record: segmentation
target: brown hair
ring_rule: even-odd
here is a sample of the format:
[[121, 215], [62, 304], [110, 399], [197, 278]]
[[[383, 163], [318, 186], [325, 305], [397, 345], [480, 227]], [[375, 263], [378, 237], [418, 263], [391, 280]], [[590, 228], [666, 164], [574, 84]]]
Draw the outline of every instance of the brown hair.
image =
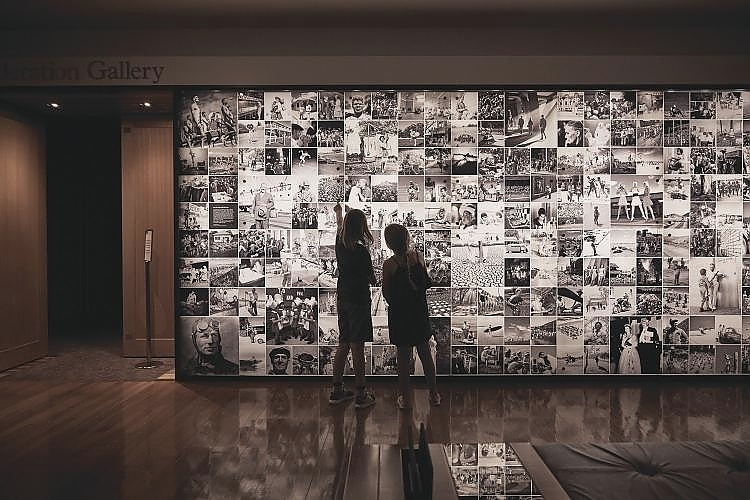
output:
[[397, 255], [402, 256], [407, 253], [410, 240], [410, 235], [406, 227], [400, 224], [389, 224], [385, 229], [383, 234], [385, 239], [386, 245]]
[[350, 250], [354, 249], [359, 241], [368, 246], [375, 241], [368, 227], [366, 215], [360, 209], [352, 209], [347, 212], [342, 225], [340, 235], [341, 240], [344, 247]]
[[[385, 228], [383, 233], [386, 244], [395, 254], [395, 261], [399, 267], [403, 267], [406, 271], [408, 282], [412, 289], [417, 290], [417, 286], [413, 280], [407, 254], [411, 238], [410, 234], [407, 228], [402, 224], [390, 224]], [[399, 261], [402, 257], [404, 260], [403, 264]]]

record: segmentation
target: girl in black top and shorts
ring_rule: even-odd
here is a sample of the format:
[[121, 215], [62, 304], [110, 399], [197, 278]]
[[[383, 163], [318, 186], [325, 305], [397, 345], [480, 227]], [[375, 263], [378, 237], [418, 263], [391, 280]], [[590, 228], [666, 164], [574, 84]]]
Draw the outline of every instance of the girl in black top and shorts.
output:
[[[337, 404], [355, 398], [355, 408], [365, 408], [375, 404], [375, 397], [365, 389], [365, 371], [364, 342], [373, 342], [373, 331], [371, 313], [371, 301], [369, 285], [376, 285], [376, 280], [370, 254], [367, 247], [373, 243], [373, 237], [368, 227], [366, 216], [361, 210], [355, 209], [349, 210], [343, 219], [341, 205], [337, 204], [334, 208], [337, 220], [337, 232], [335, 248], [338, 267], [337, 294], [339, 341], [333, 364], [333, 388], [328, 403]], [[343, 376], [348, 354], [351, 350], [357, 393], [343, 389]]]
[[410, 369], [414, 346], [421, 361], [428, 386], [430, 403], [435, 406], [440, 404], [441, 399], [436, 387], [436, 371], [428, 341], [432, 335], [429, 322], [426, 289], [431, 286], [423, 256], [412, 248], [409, 232], [402, 224], [391, 224], [384, 229], [384, 237], [387, 245], [395, 254], [383, 263], [383, 280], [382, 293], [388, 304], [388, 320], [390, 341], [397, 346], [397, 367], [399, 388], [398, 405], [401, 410], [411, 408]]

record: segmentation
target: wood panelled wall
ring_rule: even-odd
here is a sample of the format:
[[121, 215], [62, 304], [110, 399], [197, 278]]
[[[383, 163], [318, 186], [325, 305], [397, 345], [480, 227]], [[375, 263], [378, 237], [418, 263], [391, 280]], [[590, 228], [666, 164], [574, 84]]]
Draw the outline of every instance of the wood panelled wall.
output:
[[0, 320], [0, 371], [47, 355], [48, 344], [47, 275], [46, 180], [46, 170], [45, 135], [42, 126], [0, 110]]
[[144, 238], [146, 229], [150, 228], [154, 230], [151, 267], [153, 355], [158, 356], [174, 356], [174, 231], [173, 140], [171, 120], [163, 118], [124, 118], [122, 122], [122, 222], [123, 309], [123, 356], [144, 356], [146, 351], [146, 306], [144, 256]]

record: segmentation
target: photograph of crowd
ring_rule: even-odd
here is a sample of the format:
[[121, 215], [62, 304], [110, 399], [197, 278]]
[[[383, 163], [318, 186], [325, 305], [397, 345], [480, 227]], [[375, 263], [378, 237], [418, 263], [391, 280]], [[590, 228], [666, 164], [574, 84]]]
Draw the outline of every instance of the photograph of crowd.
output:
[[[176, 100], [174, 165], [179, 375], [308, 376], [331, 374], [332, 350], [339, 339], [336, 288], [340, 272], [335, 253], [337, 220], [335, 208], [363, 210], [375, 241], [369, 248], [377, 285], [371, 288], [374, 345], [367, 344], [367, 373], [395, 376], [395, 351], [388, 334], [387, 305], [380, 288], [382, 264], [390, 255], [382, 232], [392, 222], [408, 227], [415, 248], [423, 254], [431, 285], [427, 292], [433, 350], [439, 375], [750, 373], [750, 92], [741, 90], [584, 89], [574, 90], [461, 90], [235, 89], [181, 90]], [[527, 494], [525, 479], [494, 464], [461, 463], [457, 479], [471, 495]], [[519, 483], [508, 490], [508, 476]]]

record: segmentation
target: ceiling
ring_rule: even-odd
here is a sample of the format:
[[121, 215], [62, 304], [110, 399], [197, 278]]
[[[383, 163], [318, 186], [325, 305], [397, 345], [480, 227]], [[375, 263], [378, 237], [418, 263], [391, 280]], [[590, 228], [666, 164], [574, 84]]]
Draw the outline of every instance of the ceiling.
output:
[[[172, 92], [167, 90], [147, 89], [87, 89], [6, 89], [0, 93], [0, 105], [44, 119], [75, 116], [79, 117], [92, 116], [127, 116], [138, 115], [171, 114], [173, 105]], [[60, 106], [56, 109], [49, 106], [53, 101]], [[146, 106], [147, 101], [151, 106]]]
[[[27, 0], [4, 2], [0, 22], [0, 52], [10, 53], [28, 46], [45, 55], [56, 55], [55, 47], [77, 54], [106, 50], [133, 53], [150, 53], [154, 46], [182, 46], [192, 56], [198, 43], [202, 53], [245, 55], [268, 50], [289, 55], [307, 53], [319, 46], [334, 43], [354, 47], [363, 54], [363, 46], [396, 54], [417, 46], [425, 54], [425, 44], [436, 53], [447, 54], [454, 50], [486, 54], [491, 46], [497, 53], [524, 55], [524, 47], [533, 47], [537, 53], [557, 53], [555, 48], [575, 54], [585, 53], [605, 44], [612, 53], [612, 38], [629, 47], [642, 40], [646, 50], [658, 51], [664, 43], [653, 44], [648, 34], [680, 31], [676, 36], [667, 35], [673, 45], [696, 53], [695, 44], [720, 45], [724, 51], [743, 46], [750, 17], [750, 0], [325, 0]], [[43, 116], [66, 116], [125, 115], [145, 113], [172, 113], [171, 93], [146, 89], [10, 90], [0, 91], [0, 104]], [[405, 28], [389, 43], [366, 28]], [[733, 38], [718, 36], [706, 28], [737, 35]], [[46, 105], [55, 100], [63, 107], [53, 112]], [[106, 46], [109, 34], [121, 33], [120, 37]], [[724, 38], [743, 42], [725, 44]], [[141, 105], [146, 101], [153, 103], [149, 109]], [[143, 30], [152, 30], [142, 37]]]
[[557, 19], [575, 20], [580, 24], [600, 22], [598, 18], [626, 18], [646, 23], [655, 18], [700, 23], [709, 18], [723, 19], [727, 23], [739, 23], [750, 11], [750, 3], [746, 0], [468, 0], [277, 0], [270, 1], [241, 0], [28, 0], [5, 3], [0, 20], [0, 28], [17, 29], [52, 27], [56, 29], [99, 28], [188, 27], [192, 28], [251, 27], [287, 26], [291, 25], [314, 26], [427, 25], [434, 23], [447, 26], [484, 25], [522, 19], [529, 22], [553, 22]]

